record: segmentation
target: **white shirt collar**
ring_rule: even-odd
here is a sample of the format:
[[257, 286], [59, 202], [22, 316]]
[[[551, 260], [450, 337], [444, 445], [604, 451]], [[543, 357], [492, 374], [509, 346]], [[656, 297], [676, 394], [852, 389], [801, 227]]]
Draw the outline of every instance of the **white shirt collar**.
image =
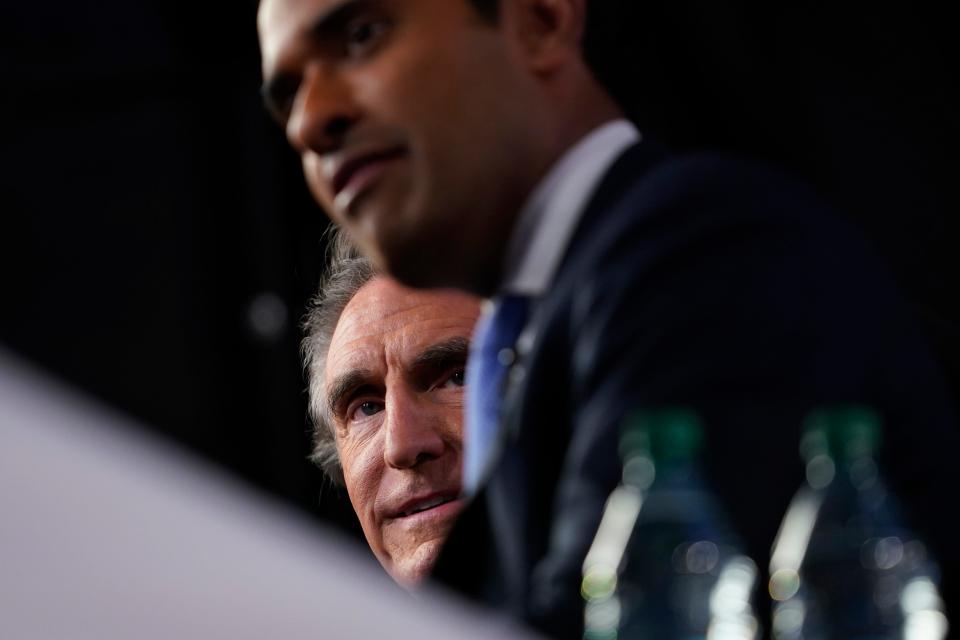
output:
[[554, 165], [533, 191], [522, 209], [507, 248], [504, 276], [499, 292], [503, 293], [538, 296], [545, 292], [557, 270], [576, 226], [589, 200], [605, 173], [624, 150], [640, 140], [640, 132], [626, 119], [617, 119], [599, 126], [568, 150]]

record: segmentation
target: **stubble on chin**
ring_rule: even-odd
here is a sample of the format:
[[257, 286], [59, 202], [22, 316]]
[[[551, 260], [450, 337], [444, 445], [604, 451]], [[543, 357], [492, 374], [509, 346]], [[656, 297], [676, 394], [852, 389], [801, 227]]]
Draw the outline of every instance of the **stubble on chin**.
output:
[[414, 548], [400, 555], [393, 555], [393, 564], [390, 573], [394, 580], [407, 589], [414, 589], [429, 577], [436, 563], [443, 545], [443, 540], [433, 539], [419, 544]]

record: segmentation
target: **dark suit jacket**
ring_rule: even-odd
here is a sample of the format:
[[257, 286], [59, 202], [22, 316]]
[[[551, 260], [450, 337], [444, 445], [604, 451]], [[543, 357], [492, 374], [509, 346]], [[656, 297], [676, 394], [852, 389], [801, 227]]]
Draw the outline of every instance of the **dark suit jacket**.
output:
[[625, 153], [608, 173], [584, 215], [553, 284], [534, 309], [532, 345], [520, 355], [505, 393], [505, 442], [500, 460], [474, 505], [466, 511], [438, 565], [436, 577], [467, 594], [497, 604], [556, 637], [582, 637], [582, 603], [578, 594], [582, 560], [594, 536], [605, 500], [620, 479], [617, 439], [623, 417], [640, 406], [683, 405], [698, 409], [707, 428], [707, 474], [761, 570], [768, 564], [770, 547], [791, 496], [803, 481], [798, 445], [802, 419], [811, 406], [859, 401], [878, 408], [885, 420], [883, 472], [948, 571], [948, 581], [957, 568], [949, 490], [960, 487], [952, 460], [960, 451], [951, 400], [909, 309], [871, 249], [802, 185], [762, 165], [719, 155], [668, 157], [644, 142]]

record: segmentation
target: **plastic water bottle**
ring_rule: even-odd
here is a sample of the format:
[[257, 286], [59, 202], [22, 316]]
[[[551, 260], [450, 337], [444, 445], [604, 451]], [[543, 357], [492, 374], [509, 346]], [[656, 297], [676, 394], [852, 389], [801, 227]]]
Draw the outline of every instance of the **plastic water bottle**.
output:
[[751, 601], [757, 574], [756, 565], [740, 552], [740, 543], [720, 505], [708, 489], [699, 464], [704, 434], [697, 414], [685, 409], [665, 409], [640, 413], [629, 422], [622, 435], [623, 481], [608, 500], [596, 538], [585, 560], [582, 593], [586, 601], [585, 640], [651, 638], [659, 640], [683, 639], [744, 640], [757, 638], [758, 626]]
[[899, 508], [882, 481], [876, 461], [881, 435], [879, 419], [873, 410], [861, 407], [841, 407], [814, 411], [808, 418], [800, 452], [806, 464], [806, 481], [790, 505], [775, 542], [771, 559], [769, 592], [773, 600], [772, 632], [777, 640], [940, 640], [946, 637], [948, 625], [938, 587], [938, 570], [921, 541], [904, 526]]

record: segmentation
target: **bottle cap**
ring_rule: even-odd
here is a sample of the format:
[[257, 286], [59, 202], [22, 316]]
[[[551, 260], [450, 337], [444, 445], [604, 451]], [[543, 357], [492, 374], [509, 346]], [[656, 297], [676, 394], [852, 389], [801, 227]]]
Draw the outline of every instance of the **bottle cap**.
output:
[[810, 412], [804, 424], [804, 434], [801, 441], [800, 453], [804, 460], [808, 461], [819, 455], [827, 455], [835, 460], [848, 461], [866, 457], [873, 457], [879, 449], [881, 441], [881, 422], [877, 412], [868, 407], [858, 405], [820, 407]]
[[651, 458], [655, 463], [670, 461], [690, 460], [697, 457], [702, 450], [704, 437], [702, 423], [696, 412], [689, 408], [677, 407], [664, 407], [666, 408], [641, 410], [634, 413], [625, 421], [620, 440], [620, 455], [625, 462], [638, 456]]

